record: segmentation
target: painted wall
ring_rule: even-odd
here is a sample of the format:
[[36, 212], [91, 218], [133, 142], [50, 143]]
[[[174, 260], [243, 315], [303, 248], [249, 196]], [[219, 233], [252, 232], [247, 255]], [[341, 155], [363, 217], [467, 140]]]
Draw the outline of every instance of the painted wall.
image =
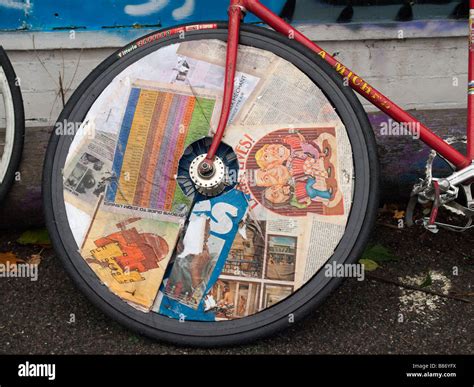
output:
[[[330, 53], [339, 52], [339, 60], [362, 76], [375, 87], [406, 109], [431, 109], [464, 108], [466, 104], [467, 62], [467, 36], [440, 37], [397, 40], [363, 40], [347, 41], [346, 39], [322, 41], [320, 45]], [[20, 79], [24, 101], [27, 126], [48, 126], [54, 123], [62, 109], [62, 93], [68, 99], [80, 83], [101, 61], [132, 39], [128, 36], [124, 37], [116, 36], [117, 41], [113, 46], [99, 47], [101, 39], [110, 44], [115, 34], [109, 32], [89, 37], [87, 32], [78, 32], [73, 42], [78, 48], [69, 48], [71, 43], [66, 32], [50, 33], [34, 33], [35, 46], [28, 45], [15, 35], [24, 33], [18, 33], [6, 33], [10, 36], [5, 46]], [[369, 111], [375, 110], [367, 101], [362, 100], [364, 107]], [[50, 44], [56, 47], [64, 46], [60, 48], [38, 48], [43, 44]], [[83, 47], [91, 42], [95, 42], [95, 47]], [[60, 34], [57, 41], [53, 38]], [[31, 34], [25, 34], [25, 40]], [[63, 85], [62, 92], [59, 84]]]
[[468, 11], [467, 0], [420, 0], [416, 1], [394, 0], [294, 0], [294, 9], [289, 9], [289, 1], [288, 4], [288, 13], [294, 21], [302, 22], [306, 21], [313, 22], [335, 23], [358, 22], [372, 22], [402, 21], [436, 19], [462, 19], [468, 17]]
[[[97, 30], [106, 28], [151, 27], [167, 26], [183, 22], [209, 20], [221, 20], [226, 17], [229, 0], [83, 0], [79, 1], [73, 0], [0, 0], [0, 30], [35, 30], [46, 31], [51, 30], [72, 29]], [[279, 13], [287, 0], [263, 0], [262, 3]], [[257, 21], [249, 17], [248, 21]]]
[[[28, 30], [41, 31], [78, 29], [79, 30], [98, 30], [106, 28], [149, 27], [165, 27], [180, 22], [225, 19], [229, 0], [60, 0], [0, 0], [0, 30]], [[404, 21], [434, 19], [458, 19], [467, 18], [467, 0], [427, 0], [415, 2], [409, 2], [405, 0], [260, 0], [275, 12], [281, 13], [288, 19], [295, 22], [327, 23]], [[247, 21], [257, 21], [254, 17], [248, 16]]]

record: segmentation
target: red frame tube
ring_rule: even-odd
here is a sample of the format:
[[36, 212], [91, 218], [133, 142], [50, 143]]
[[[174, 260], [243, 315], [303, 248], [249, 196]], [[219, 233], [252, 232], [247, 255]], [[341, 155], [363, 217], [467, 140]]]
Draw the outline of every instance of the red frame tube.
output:
[[[229, 31], [227, 57], [226, 81], [224, 93], [224, 100], [220, 122], [208, 155], [207, 159], [212, 163], [216, 151], [223, 137], [230, 111], [230, 106], [232, 102], [233, 87], [237, 58], [238, 38], [242, 13], [242, 8], [254, 14], [278, 32], [304, 45], [320, 56], [334, 68], [340, 75], [348, 80], [350, 87], [397, 122], [403, 123], [420, 128], [420, 139], [459, 169], [465, 168], [474, 161], [474, 82], [472, 83], [473, 89], [473, 94], [469, 94], [468, 101], [468, 123], [467, 127], [468, 141], [468, 154], [465, 156], [443, 140], [415, 118], [393, 102], [360, 77], [329, 54], [262, 4], [257, 0], [231, 0], [231, 6], [229, 10]], [[469, 80], [474, 76], [474, 51], [472, 43], [469, 52]], [[474, 0], [470, 0], [470, 8], [474, 10]]]
[[222, 140], [228, 121], [231, 109], [234, 90], [234, 83], [236, 70], [240, 25], [243, 15], [242, 9], [238, 1], [232, 1], [228, 11], [229, 17], [229, 24], [227, 48], [226, 66], [225, 83], [222, 108], [219, 123], [210, 148], [207, 155], [205, 162], [212, 164], [218, 148]]
[[474, 0], [470, 0], [469, 28], [469, 53], [468, 86], [468, 112], [467, 135], [467, 155], [472, 161], [474, 158], [474, 25], [473, 27], [474, 19]]

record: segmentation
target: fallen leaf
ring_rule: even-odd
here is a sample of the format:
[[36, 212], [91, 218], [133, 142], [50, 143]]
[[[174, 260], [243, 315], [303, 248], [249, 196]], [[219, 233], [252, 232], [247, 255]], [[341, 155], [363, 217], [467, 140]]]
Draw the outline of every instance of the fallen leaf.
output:
[[368, 259], [363, 259], [359, 260], [359, 263], [363, 265], [365, 271], [374, 271], [379, 267], [378, 263], [372, 260]]
[[0, 264], [6, 265], [8, 263], [11, 265], [15, 265], [19, 263], [24, 263], [24, 260], [23, 260], [16, 255], [15, 253], [11, 252], [8, 252], [4, 253], [0, 253]]
[[31, 265], [38, 265], [42, 262], [41, 261], [42, 258], [40, 254], [32, 254], [29, 258], [27, 262]]
[[419, 286], [421, 287], [419, 288], [423, 288], [431, 286], [433, 282], [432, 281], [431, 273], [428, 273], [426, 277], [423, 281]]
[[51, 247], [51, 242], [49, 236], [46, 229], [38, 229], [34, 230], [30, 230], [23, 233], [17, 241], [19, 244], [26, 245], [37, 245], [45, 247]]
[[395, 210], [394, 213], [393, 218], [397, 220], [404, 219], [405, 217], [405, 211], [403, 211]]
[[365, 250], [362, 256], [363, 259], [371, 260], [377, 262], [385, 262], [396, 261], [398, 260], [389, 249], [379, 244], [375, 244], [377, 245], [370, 246]]

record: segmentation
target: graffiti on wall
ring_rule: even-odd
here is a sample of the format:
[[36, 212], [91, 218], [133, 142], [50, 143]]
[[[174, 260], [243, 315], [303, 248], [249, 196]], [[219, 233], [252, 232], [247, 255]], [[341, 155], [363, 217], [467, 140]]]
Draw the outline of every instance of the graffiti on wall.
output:
[[[107, 28], [146, 27], [166, 27], [181, 22], [226, 19], [229, 0], [84, 0], [80, 2], [73, 0], [64, 0], [60, 2], [53, 0], [0, 0], [0, 30], [59, 30], [80, 29], [95, 30]], [[290, 21], [299, 22], [328, 23], [344, 23], [396, 21], [402, 22], [414, 20], [437, 19], [458, 19], [467, 17], [469, 0], [301, 0], [261, 0], [261, 2]], [[250, 22], [258, 21], [255, 17], [248, 16], [246, 20]]]
[[[150, 0], [140, 4], [130, 4], [125, 6], [124, 10], [126, 14], [136, 16], [144, 16], [161, 11], [163, 9], [169, 5], [170, 0]], [[172, 11], [173, 17], [178, 20], [191, 16], [194, 12], [196, 0], [185, 0], [184, 4], [180, 5]], [[7, 0], [0, 0], [0, 6], [17, 10], [28, 11], [31, 7], [31, 1]]]
[[[0, 0], [0, 30], [43, 30], [79, 29], [96, 30], [106, 28], [147, 27], [164, 27], [183, 22], [210, 20], [222, 20], [226, 18], [229, 0], [84, 0], [79, 2], [75, 0], [64, 0], [60, 2], [53, 0]], [[261, 2], [275, 12], [280, 13], [287, 0], [264, 0]], [[256, 21], [256, 18], [249, 18], [249, 21]]]
[[[168, 6], [171, 0], [150, 0], [141, 4], [133, 5], [129, 5], [125, 6], [124, 10], [126, 14], [134, 16], [143, 16], [158, 12], [162, 10]], [[180, 5], [172, 11], [172, 15], [175, 20], [181, 20], [191, 16], [195, 10], [196, 0], [185, 0], [184, 4]]]

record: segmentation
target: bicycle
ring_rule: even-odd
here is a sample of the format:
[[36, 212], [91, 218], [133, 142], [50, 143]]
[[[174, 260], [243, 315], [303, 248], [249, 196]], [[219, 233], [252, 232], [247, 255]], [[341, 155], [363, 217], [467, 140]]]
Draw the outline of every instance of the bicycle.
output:
[[15, 179], [15, 174], [18, 170], [23, 147], [24, 129], [24, 114], [22, 97], [18, 81], [10, 61], [4, 49], [0, 46], [0, 203], [3, 200], [9, 191]]
[[[78, 129], [74, 134], [52, 133], [44, 169], [44, 205], [48, 229], [56, 250], [76, 284], [103, 312], [139, 333], [175, 343], [208, 346], [242, 343], [267, 335], [293, 324], [319, 305], [342, 281], [336, 276], [327, 275], [324, 266], [352, 264], [361, 256], [375, 221], [378, 204], [378, 164], [374, 134], [354, 90], [398, 122], [417, 124], [421, 139], [456, 169], [451, 176], [441, 179], [429, 175], [413, 189], [413, 198], [422, 203], [432, 202], [432, 215], [421, 220], [427, 229], [438, 230], [437, 209], [444, 206], [471, 219], [474, 210], [470, 187], [474, 174], [473, 94], [470, 80], [467, 155], [463, 155], [341, 63], [256, 0], [230, 0], [228, 23], [214, 22], [183, 25], [153, 33], [135, 41], [109, 57], [92, 72], [73, 95], [58, 120], [59, 125], [73, 124]], [[247, 12], [253, 13], [274, 30], [241, 23]], [[471, 80], [474, 60], [471, 40], [469, 68]], [[234, 306], [225, 313], [212, 313], [225, 305]], [[461, 202], [460, 189], [464, 189], [466, 201]]]

